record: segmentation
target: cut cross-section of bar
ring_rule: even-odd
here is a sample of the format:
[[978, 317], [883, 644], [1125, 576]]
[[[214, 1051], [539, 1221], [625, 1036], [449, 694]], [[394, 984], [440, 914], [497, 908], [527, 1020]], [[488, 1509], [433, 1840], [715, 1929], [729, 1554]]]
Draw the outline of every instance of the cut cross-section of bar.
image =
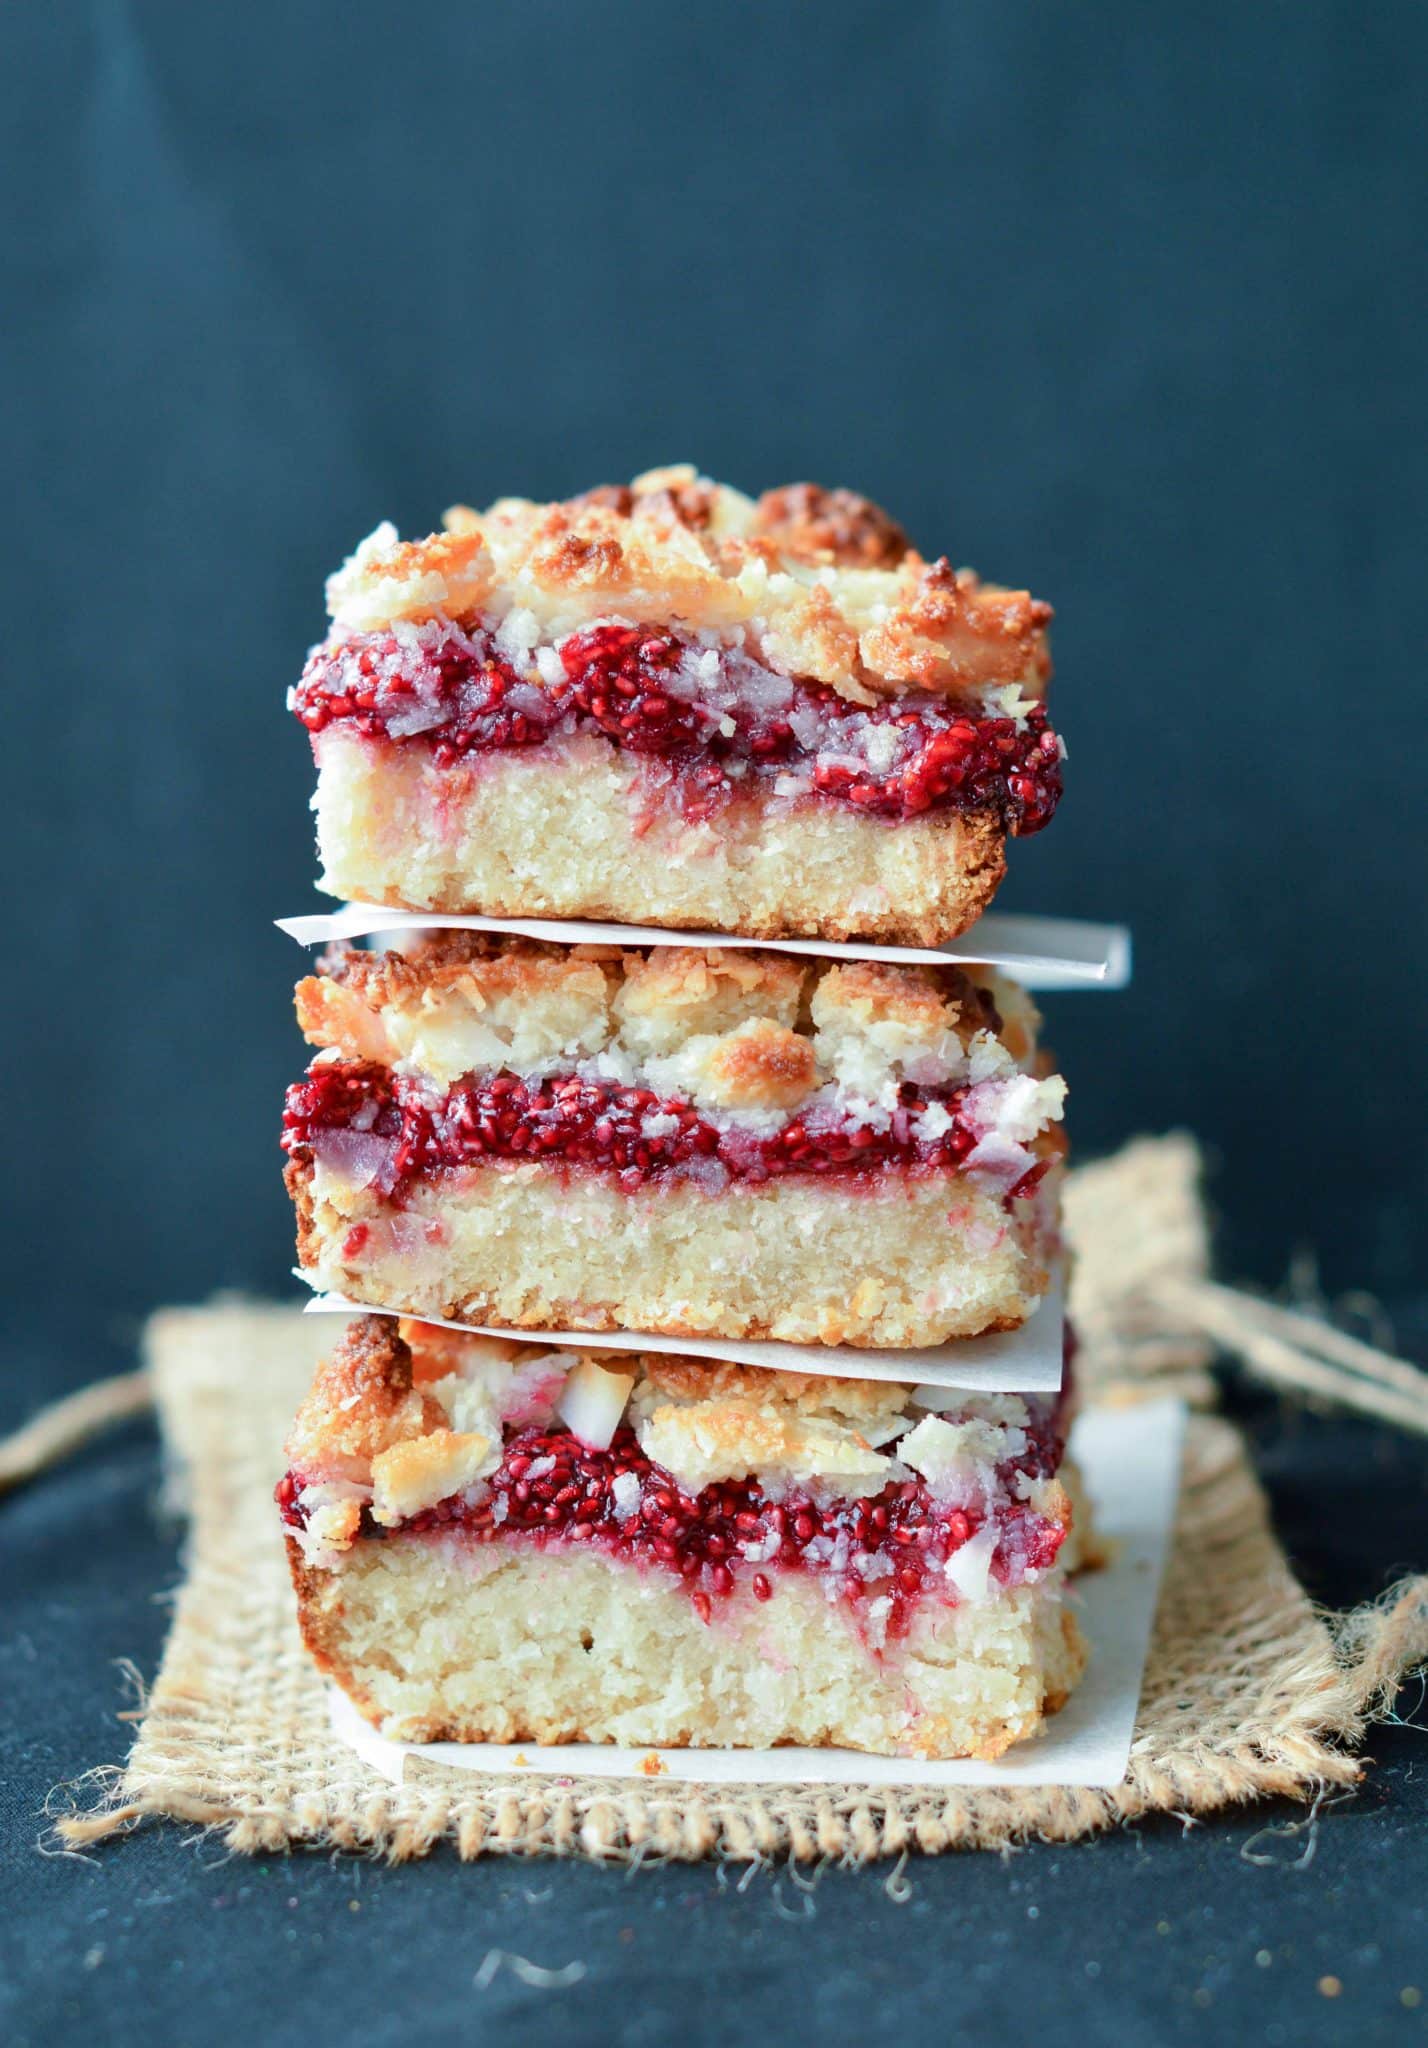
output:
[[468, 1323], [890, 1347], [924, 1346], [1020, 1325], [1040, 1301], [1054, 1251], [1063, 1084], [1035, 1049], [1036, 1013], [1023, 993], [995, 975], [861, 962], [834, 965], [751, 950], [565, 948], [444, 930], [379, 954], [336, 947], [297, 992], [299, 1022], [321, 1053], [288, 1095], [283, 1141], [299, 1220], [299, 1260], [313, 1284], [383, 1308]]
[[311, 736], [319, 772], [316, 806], [325, 888], [354, 898], [448, 913], [581, 918], [772, 937], [868, 938], [927, 945], [955, 938], [985, 909], [1003, 874], [1005, 838], [1040, 830], [1060, 799], [1063, 747], [1046, 720], [1047, 606], [916, 554], [886, 515], [854, 494], [798, 485], [751, 500], [677, 468], [552, 506], [505, 499], [481, 515], [458, 509], [443, 533], [403, 545], [390, 527], [371, 535], [329, 584], [332, 632], [312, 653], [291, 702]]
[[356, 1321], [318, 1374], [288, 1441], [289, 1468], [277, 1491], [307, 1647], [373, 1724], [393, 1739], [705, 1746], [838, 1745], [891, 1754], [994, 1757], [1034, 1732], [1077, 1682], [1085, 1650], [1063, 1592], [1087, 1541], [1064, 1452], [1068, 1397], [949, 1395], [932, 1411], [906, 1386], [714, 1366], [655, 1355], [552, 1353], [375, 1317]]

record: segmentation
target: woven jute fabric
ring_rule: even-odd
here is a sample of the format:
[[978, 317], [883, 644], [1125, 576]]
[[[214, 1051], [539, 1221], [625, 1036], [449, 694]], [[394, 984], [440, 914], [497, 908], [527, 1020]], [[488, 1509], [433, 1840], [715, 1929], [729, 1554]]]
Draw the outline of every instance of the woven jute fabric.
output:
[[[282, 1469], [281, 1440], [317, 1355], [334, 1337], [333, 1322], [277, 1307], [233, 1301], [160, 1313], [148, 1328], [148, 1357], [173, 1472], [191, 1521], [187, 1569], [165, 1654], [124, 1769], [79, 1789], [59, 1833], [74, 1848], [157, 1816], [214, 1829], [238, 1852], [337, 1847], [405, 1859], [448, 1839], [462, 1855], [549, 1854], [628, 1862], [657, 1858], [868, 1862], [880, 1857], [1079, 1836], [1156, 1811], [1196, 1814], [1279, 1793], [1304, 1800], [1360, 1777], [1354, 1747], [1409, 1670], [1428, 1659], [1428, 1578], [1407, 1581], [1373, 1606], [1337, 1618], [1317, 1612], [1287, 1566], [1237, 1432], [1209, 1413], [1191, 1415], [1180, 1505], [1127, 1775], [1115, 1790], [680, 1786], [548, 1776], [511, 1779], [420, 1764], [398, 1788], [377, 1777], [329, 1732], [325, 1690], [299, 1643], [272, 1488]], [[1149, 1305], [1169, 1262], [1178, 1285], [1204, 1274], [1204, 1232], [1189, 1141], [1162, 1139], [1074, 1177], [1068, 1207], [1080, 1259], [1072, 1300], [1083, 1329], [1082, 1371], [1093, 1399], [1123, 1400], [1172, 1388], [1198, 1400], [1209, 1393], [1206, 1342], [1193, 1326]]]

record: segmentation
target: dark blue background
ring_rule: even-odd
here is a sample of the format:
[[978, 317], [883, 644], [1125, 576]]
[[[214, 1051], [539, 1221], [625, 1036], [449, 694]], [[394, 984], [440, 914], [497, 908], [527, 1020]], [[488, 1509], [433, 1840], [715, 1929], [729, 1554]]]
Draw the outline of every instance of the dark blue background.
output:
[[[1298, 1246], [1317, 1246], [1326, 1283], [1404, 1299], [1425, 1274], [1423, 639], [1427, 11], [1419, 4], [943, 5], [371, 4], [15, 0], [0, 9], [4, 480], [0, 572], [6, 653], [7, 1281], [13, 1314], [0, 1424], [125, 1358], [140, 1316], [158, 1301], [287, 1284], [291, 1231], [274, 1147], [280, 1091], [302, 1061], [286, 998], [300, 956], [266, 921], [310, 898], [309, 761], [281, 700], [321, 622], [320, 579], [381, 516], [424, 531], [451, 500], [560, 493], [683, 457], [750, 489], [797, 476], [853, 485], [886, 502], [922, 543], [1053, 599], [1070, 794], [1051, 833], [1018, 849], [1005, 904], [1131, 921], [1140, 965], [1131, 993], [1051, 1005], [1083, 1151], [1183, 1122], [1215, 1150], [1224, 1269], [1274, 1283]], [[96, 1869], [38, 1859], [39, 1803], [55, 1780], [124, 1752], [113, 1658], [155, 1669], [176, 1549], [153, 1525], [154, 1438], [137, 1425], [4, 1506], [9, 1614], [0, 1635], [0, 2006], [19, 2040], [571, 2039], [1062, 2039], [1115, 2042], [1421, 2038], [1425, 1874], [1421, 1737], [1382, 1729], [1369, 1787], [1306, 1835], [1268, 1837], [1269, 1868], [1241, 1856], [1273, 1809], [1182, 1835], [1167, 1821], [1084, 1848], [915, 1866], [910, 1906], [889, 1903], [878, 1875], [825, 1878], [812, 1922], [788, 1882], [726, 1894], [708, 1868], [623, 1881], [593, 1870], [221, 1864], [170, 1829], [102, 1851]], [[1251, 1416], [1282, 1529], [1316, 1596], [1348, 1603], [1425, 1553], [1422, 1445], [1257, 1404]], [[577, 1993], [471, 1986], [489, 1946], [591, 1969]]]
[[1052, 7], [1024, 3], [671, 8], [666, 5], [202, 6], [95, 0], [0, 13], [9, 212], [4, 574], [11, 782], [12, 1161], [7, 1183], [35, 1315], [85, 1332], [220, 1284], [282, 1288], [291, 1248], [274, 1140], [280, 1091], [302, 1062], [286, 999], [299, 956], [266, 923], [311, 898], [310, 762], [281, 699], [322, 623], [321, 578], [381, 516], [425, 531], [451, 500], [559, 493], [682, 457], [752, 489], [791, 477], [851, 483], [890, 505], [920, 541], [1053, 599], [1070, 792], [1051, 832], [1017, 848], [1006, 905], [1128, 919], [1140, 946], [1137, 987], [1121, 999], [1060, 998], [1051, 1010], [1083, 1152], [1144, 1129], [1189, 1124], [1215, 1151], [1227, 1268], [1271, 1282], [1311, 1243], [1331, 1288], [1404, 1289], [1424, 1271], [1423, 887], [1426, 876], [1422, 662], [1428, 12], [1417, 6]]

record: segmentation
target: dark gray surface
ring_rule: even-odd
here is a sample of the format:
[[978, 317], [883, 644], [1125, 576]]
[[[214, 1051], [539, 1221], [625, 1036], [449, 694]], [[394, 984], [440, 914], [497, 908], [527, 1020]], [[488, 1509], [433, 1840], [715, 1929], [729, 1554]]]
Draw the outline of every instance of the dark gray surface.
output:
[[[1225, 1269], [1274, 1280], [1299, 1244], [1318, 1245], [1328, 1287], [1418, 1288], [1425, 1268], [1421, 908], [1425, 856], [1421, 720], [1426, 158], [1420, 102], [1428, 19], [1421, 5], [1054, 9], [1031, 0], [681, 12], [648, 0], [485, 8], [72, 0], [0, 8], [5, 476], [0, 543], [10, 781], [3, 808], [11, 979], [5, 1242], [12, 1318], [0, 1423], [126, 1359], [139, 1318], [157, 1301], [283, 1285], [291, 1241], [274, 1148], [279, 1093], [301, 1060], [285, 1002], [298, 955], [264, 921], [304, 902], [311, 865], [306, 748], [281, 699], [320, 623], [319, 579], [380, 516], [420, 530], [453, 498], [565, 491], [684, 455], [749, 488], [799, 475], [855, 485], [886, 501], [923, 541], [1054, 599], [1070, 795], [1049, 834], [1018, 849], [1006, 904], [1133, 922], [1140, 970], [1128, 996], [1053, 1005], [1082, 1150], [1183, 1121], [1218, 1152]], [[16, 2040], [501, 2038], [723, 2041], [731, 2035], [1112, 2040], [1406, 2038], [1424, 2027], [1399, 1990], [1427, 1986], [1422, 1742], [1384, 1729], [1369, 1787], [1306, 1835], [1268, 1838], [1273, 1867], [1243, 1860], [1263, 1816], [1190, 1832], [1165, 1823], [1089, 1847], [913, 1867], [903, 1905], [873, 1876], [826, 1875], [811, 1899], [762, 1879], [741, 1895], [702, 1869], [624, 1879], [588, 1870], [231, 1863], [159, 1831], [79, 1865], [32, 1851], [49, 1785], [122, 1749], [115, 1658], [155, 1668], [176, 1547], [152, 1527], [153, 1443], [137, 1428], [4, 1507], [0, 1921]], [[1425, 1554], [1422, 1454], [1374, 1433], [1264, 1416], [1264, 1458], [1297, 1553], [1326, 1599], [1355, 1599]], [[590, 1972], [568, 1992], [471, 1983], [490, 1947]]]
[[[448, 1853], [396, 1870], [343, 1858], [232, 1859], [179, 1827], [149, 1830], [78, 1859], [43, 1857], [41, 1805], [55, 1783], [123, 1754], [121, 1658], [153, 1674], [167, 1619], [159, 1591], [176, 1581], [176, 1541], [153, 1521], [157, 1466], [151, 1432], [138, 1425], [0, 1507], [8, 1622], [0, 1652], [5, 1851], [0, 1860], [0, 2036], [15, 2048], [85, 2037], [119, 2044], [259, 2039], [297, 2048], [319, 2036], [384, 2043], [519, 2039], [531, 2043], [723, 2043], [734, 2037], [925, 2042], [1067, 2039], [1127, 2048], [1169, 2041], [1281, 2043], [1420, 2040], [1428, 2029], [1428, 1751], [1422, 1726], [1376, 1729], [1368, 1780], [1305, 1827], [1301, 1810], [1275, 1805], [1189, 1829], [1164, 1820], [1087, 1844], [909, 1862], [892, 1897], [886, 1870], [823, 1873], [809, 1894], [789, 1879], [676, 1866], [637, 1874], [545, 1863], [461, 1865]], [[1244, 1404], [1285, 1538], [1313, 1593], [1336, 1605], [1369, 1596], [1423, 1552], [1428, 1446], [1364, 1426], [1325, 1422], [1258, 1399]], [[493, 1948], [552, 1970], [583, 1962], [584, 1979], [564, 1990], [528, 1987], [503, 1966], [484, 1990], [473, 1982]], [[1425, 1722], [1421, 1688], [1410, 1687], [1401, 1710]], [[1340, 1980], [1337, 2000], [1318, 1989], [1322, 1977]]]
[[[31, 1247], [19, 1276], [43, 1338], [62, 1323], [77, 1358], [111, 1320], [224, 1283], [279, 1290], [291, 1252], [274, 1144], [280, 1091], [301, 1063], [286, 1004], [298, 954], [264, 925], [309, 897], [307, 746], [281, 700], [321, 622], [320, 579], [382, 515], [423, 530], [452, 499], [561, 492], [685, 455], [747, 487], [809, 475], [883, 498], [922, 540], [1053, 599], [1070, 794], [1048, 834], [1016, 848], [1008, 904], [1131, 921], [1140, 973], [1124, 999], [1061, 1001], [1053, 1017], [1083, 1151], [1183, 1121], [1221, 1154], [1226, 1268], [1274, 1281], [1301, 1242], [1319, 1246], [1329, 1287], [1414, 1288], [1426, 1267], [1422, 1075], [1424, 818], [1421, 713], [1428, 130], [1420, 117], [1428, 11], [1416, 4], [1058, 8], [1024, 0], [681, 11], [658, 3], [391, 7], [76, 0], [0, 8], [0, 175], [12, 200], [4, 279], [6, 740], [25, 760], [5, 806], [15, 1048], [7, 1238]], [[76, 1261], [71, 1219], [77, 1155], [92, 1223]]]

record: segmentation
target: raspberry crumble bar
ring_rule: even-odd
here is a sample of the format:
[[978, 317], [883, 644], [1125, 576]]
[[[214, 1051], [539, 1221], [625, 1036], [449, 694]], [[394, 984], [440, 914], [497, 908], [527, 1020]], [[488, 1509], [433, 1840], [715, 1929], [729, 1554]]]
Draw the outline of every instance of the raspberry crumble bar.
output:
[[1064, 1083], [1036, 1050], [1037, 1013], [1023, 992], [991, 972], [861, 962], [838, 964], [745, 949], [567, 947], [446, 930], [409, 937], [398, 952], [334, 947], [297, 991], [297, 1018], [319, 1055], [287, 1096], [283, 1141], [305, 1275], [315, 1286], [405, 1314], [508, 1328], [610, 1330], [874, 1347], [923, 1347], [1021, 1325], [1045, 1292], [1054, 1251]]
[[288, 1470], [277, 1489], [304, 1638], [312, 1654], [375, 1726], [391, 1739], [751, 1747], [790, 1743], [929, 1757], [995, 1757], [1036, 1731], [1077, 1683], [1085, 1651], [1064, 1587], [1085, 1538], [1064, 1449], [1067, 1396], [981, 1396], [700, 1363], [647, 1354], [558, 1353], [369, 1316], [353, 1323], [317, 1375], [287, 1442]]
[[679, 467], [551, 505], [504, 499], [480, 514], [458, 507], [437, 536], [403, 544], [389, 525], [371, 535], [327, 585], [332, 631], [311, 654], [290, 703], [313, 739], [322, 886], [339, 895], [434, 912], [580, 918], [682, 929], [935, 945], [961, 934], [987, 906], [1003, 874], [1005, 838], [1042, 829], [1060, 799], [1063, 748], [1046, 714], [1048, 606], [916, 553], [886, 513], [853, 493], [795, 484], [752, 500]]

